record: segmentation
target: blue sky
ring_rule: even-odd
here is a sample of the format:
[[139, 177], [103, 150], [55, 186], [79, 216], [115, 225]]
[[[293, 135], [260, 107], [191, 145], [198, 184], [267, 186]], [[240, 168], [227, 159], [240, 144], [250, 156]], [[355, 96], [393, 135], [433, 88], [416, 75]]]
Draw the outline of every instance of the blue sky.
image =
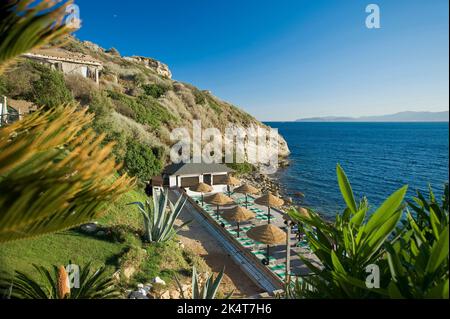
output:
[[[275, 1], [253, 0], [174, 0], [170, 1], [140, 0], [74, 0], [80, 7], [83, 26], [76, 34], [81, 40], [90, 40], [106, 48], [115, 47], [124, 55], [140, 55], [153, 57], [168, 64], [176, 80], [192, 83], [202, 89], [209, 89], [217, 96], [244, 109], [261, 120], [291, 120], [304, 117], [333, 115], [340, 116], [378, 115], [408, 110], [419, 111], [437, 111], [448, 110], [449, 102], [449, 15], [449, 0], [388, 0], [384, 1], [336, 0], [279, 0]], [[379, 4], [381, 11], [381, 29], [367, 29], [365, 25], [366, 16], [365, 7], [371, 3]]]

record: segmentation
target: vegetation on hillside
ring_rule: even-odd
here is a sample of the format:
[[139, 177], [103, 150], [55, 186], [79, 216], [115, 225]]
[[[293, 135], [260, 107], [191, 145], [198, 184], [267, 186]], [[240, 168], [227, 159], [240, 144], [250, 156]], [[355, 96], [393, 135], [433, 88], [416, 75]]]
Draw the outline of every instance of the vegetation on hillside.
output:
[[[39, 106], [49, 107], [75, 101], [88, 108], [95, 116], [92, 126], [98, 134], [105, 134], [105, 143], [114, 142], [113, 154], [118, 163], [125, 161], [124, 170], [143, 181], [149, 180], [149, 173], [157, 175], [168, 161], [169, 149], [173, 143], [170, 139], [170, 132], [173, 128], [180, 127], [191, 129], [193, 120], [201, 120], [203, 128], [214, 127], [224, 130], [228, 122], [246, 127], [252, 125], [262, 126], [253, 117], [232, 105], [216, 98], [210, 92], [201, 90], [189, 84], [176, 81], [160, 75], [156, 70], [146, 66], [142, 63], [121, 57], [120, 54], [105, 50], [89, 42], [81, 42], [72, 37], [67, 37], [62, 40], [53, 41], [52, 45], [71, 52], [86, 54], [102, 62], [104, 66], [100, 78], [100, 85], [96, 85], [92, 80], [71, 74], [63, 76], [60, 72], [51, 70], [47, 67], [28, 60], [23, 60], [8, 71], [4, 76], [0, 76], [0, 91], [11, 98], [30, 101]], [[137, 152], [136, 143], [141, 144], [139, 154], [142, 159], [151, 156], [144, 148], [151, 149], [157, 158], [150, 163], [152, 169], [146, 170], [130, 162], [130, 157], [125, 154]], [[248, 172], [250, 168], [241, 166], [244, 172]]]

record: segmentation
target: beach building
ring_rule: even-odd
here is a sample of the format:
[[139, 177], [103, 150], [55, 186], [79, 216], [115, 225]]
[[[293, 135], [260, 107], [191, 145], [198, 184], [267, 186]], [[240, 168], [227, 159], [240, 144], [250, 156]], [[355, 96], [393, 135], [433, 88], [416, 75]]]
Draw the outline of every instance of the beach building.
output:
[[155, 187], [167, 187], [171, 188], [178, 187], [185, 189], [189, 196], [194, 194], [188, 189], [200, 183], [204, 183], [211, 186], [213, 190], [212, 193], [225, 192], [227, 189], [225, 182], [228, 175], [234, 171], [225, 165], [221, 164], [189, 163], [182, 163], [178, 164], [172, 164], [166, 167], [163, 172], [161, 177], [154, 177], [151, 184]]
[[99, 83], [99, 76], [100, 72], [103, 68], [103, 64], [99, 61], [88, 55], [55, 49], [43, 49], [39, 50], [36, 50], [32, 52], [21, 55], [26, 58], [31, 59], [45, 65], [49, 66], [53, 69], [58, 70], [66, 74], [77, 74], [91, 79], [97, 83]]

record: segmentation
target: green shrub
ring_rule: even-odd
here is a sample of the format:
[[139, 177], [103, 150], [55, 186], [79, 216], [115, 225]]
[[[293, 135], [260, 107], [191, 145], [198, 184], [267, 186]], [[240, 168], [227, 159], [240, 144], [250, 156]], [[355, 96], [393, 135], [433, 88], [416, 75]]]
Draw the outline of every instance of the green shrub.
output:
[[39, 79], [33, 82], [33, 86], [32, 99], [36, 104], [50, 108], [56, 107], [73, 101], [73, 97], [71, 93], [67, 87], [64, 78], [63, 73], [56, 71], [52, 70], [46, 66], [40, 65], [35, 65], [35, 68], [39, 71], [40, 75]]
[[162, 167], [162, 163], [160, 158], [158, 158], [150, 147], [138, 143], [133, 140], [128, 140], [127, 150], [125, 156], [125, 166], [127, 170], [132, 176], [137, 176], [141, 181], [146, 181], [150, 180], [153, 176], [158, 175], [161, 171]]
[[65, 81], [66, 85], [71, 92], [74, 98], [79, 101], [81, 105], [87, 105], [92, 102], [92, 98], [95, 93], [98, 89], [98, 87], [93, 80], [86, 78], [81, 75], [77, 74], [70, 74], [65, 76]]
[[33, 82], [40, 78], [39, 71], [37, 68], [38, 64], [32, 61], [25, 61], [19, 63], [12, 69], [3, 76], [4, 80], [4, 86], [5, 94], [12, 98], [28, 100], [32, 99], [33, 86]]
[[105, 93], [101, 92], [93, 92], [91, 94], [89, 107], [89, 111], [95, 113], [97, 117], [105, 116], [111, 114], [111, 113], [114, 108], [114, 106], [110, 98]]
[[215, 99], [208, 95], [206, 95], [206, 99], [210, 108], [212, 108], [215, 112], [219, 114], [223, 112], [222, 111], [221, 106], [217, 103]]
[[109, 91], [109, 95], [113, 100], [117, 110], [124, 110], [127, 108], [134, 113], [134, 118], [137, 122], [141, 124], [148, 125], [157, 130], [162, 123], [167, 123], [172, 122], [176, 120], [176, 118], [168, 112], [166, 108], [159, 104], [153, 97], [149, 96], [141, 96], [138, 98], [134, 98], [118, 92]]
[[206, 104], [207, 99], [204, 93], [198, 89], [192, 86], [191, 89], [193, 96], [194, 94], [195, 99], [195, 103], [199, 105], [203, 105]]
[[145, 94], [152, 97], [157, 99], [159, 98], [167, 92], [167, 88], [164, 86], [157, 84], [146, 84], [148, 85], [143, 85], [142, 88], [143, 89]]
[[245, 162], [246, 163], [231, 163], [227, 164], [227, 166], [233, 169], [237, 175], [241, 175], [248, 174], [255, 172], [256, 170], [255, 166], [249, 163]]

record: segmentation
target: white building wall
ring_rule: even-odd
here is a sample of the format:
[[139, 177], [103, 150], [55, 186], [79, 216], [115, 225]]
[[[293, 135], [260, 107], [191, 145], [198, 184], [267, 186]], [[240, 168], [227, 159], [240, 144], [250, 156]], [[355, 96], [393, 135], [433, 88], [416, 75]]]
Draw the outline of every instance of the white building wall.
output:
[[[171, 176], [169, 177], [169, 181], [170, 187], [176, 187], [177, 185], [181, 185], [181, 179], [187, 177], [197, 177], [199, 178], [199, 182], [204, 182], [204, 180], [203, 175], [198, 175], [192, 174], [194, 175], [187, 175]], [[226, 192], [227, 190], [227, 186], [225, 185], [212, 185], [213, 191], [208, 194], [213, 194], [221, 192]], [[221, 176], [229, 174], [226, 172], [220, 172], [218, 173], [211, 173], [213, 180], [214, 176]], [[187, 187], [186, 191], [189, 196], [192, 196], [199, 195], [199, 193], [193, 192], [188, 189]], [[208, 175], [210, 174], [205, 174]]]
[[177, 185], [176, 176], [169, 176], [169, 187], [176, 187]]

